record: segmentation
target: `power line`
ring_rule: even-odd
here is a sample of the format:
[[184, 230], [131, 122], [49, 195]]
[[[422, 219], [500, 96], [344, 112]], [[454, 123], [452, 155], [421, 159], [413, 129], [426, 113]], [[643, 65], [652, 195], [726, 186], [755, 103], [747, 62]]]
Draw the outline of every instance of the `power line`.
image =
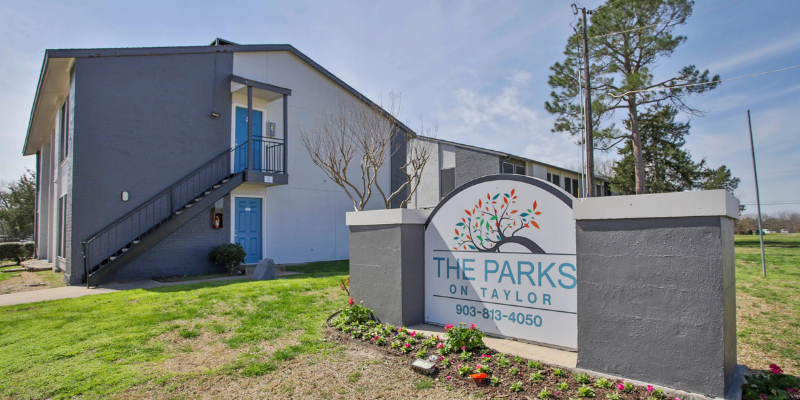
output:
[[[589, 38], [601, 38], [634, 31], [638, 30], [645, 29], [656, 26], [662, 23], [656, 23], [645, 26], [633, 28], [628, 30], [613, 32], [601, 35], [592, 36]], [[691, 15], [697, 15], [717, 9], [728, 5], [740, 2], [745, 0], [735, 0], [728, 3], [723, 4], [715, 7], [694, 13]], [[614, 3], [610, 3], [594, 9], [596, 10]], [[671, 19], [667, 24], [672, 21]]]
[[[780, 201], [765, 203], [761, 203], [761, 205], [785, 205], [800, 204], [800, 200], [797, 200], [793, 201]], [[758, 203], [752, 202], [748, 202], [744, 203], [740, 203], [743, 205], [755, 205]]]
[[800, 64], [795, 66], [789, 67], [771, 71], [764, 72], [743, 76], [733, 78], [723, 79], [715, 81], [709, 82], [688, 84], [671, 86], [661, 86], [647, 89], [628, 91], [619, 95], [610, 94], [613, 97], [621, 97], [630, 94], [638, 93], [655, 91], [665, 89], [674, 89], [694, 86], [703, 85], [708, 85], [717, 83], [721, 82], [737, 80], [752, 77], [780, 72], [797, 68], [800, 68]]

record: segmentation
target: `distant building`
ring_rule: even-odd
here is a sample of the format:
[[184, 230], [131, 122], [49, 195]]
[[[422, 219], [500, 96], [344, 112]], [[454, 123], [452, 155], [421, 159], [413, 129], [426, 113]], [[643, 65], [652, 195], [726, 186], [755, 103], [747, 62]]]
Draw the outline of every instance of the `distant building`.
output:
[[[556, 166], [531, 159], [506, 153], [444, 140], [417, 136], [408, 143], [412, 147], [415, 141], [425, 141], [434, 145], [435, 150], [424, 171], [416, 192], [409, 203], [409, 208], [425, 209], [434, 207], [453, 190], [465, 183], [484, 176], [499, 174], [515, 174], [531, 176], [545, 180], [560, 188], [575, 197], [579, 197], [583, 191], [580, 172]], [[595, 193], [599, 196], [610, 196], [611, 192], [607, 177], [595, 175]]]

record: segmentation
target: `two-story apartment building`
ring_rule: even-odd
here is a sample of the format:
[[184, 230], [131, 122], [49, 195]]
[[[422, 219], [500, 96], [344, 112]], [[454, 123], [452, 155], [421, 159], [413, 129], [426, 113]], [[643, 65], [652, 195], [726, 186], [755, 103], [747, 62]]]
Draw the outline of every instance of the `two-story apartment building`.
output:
[[[409, 208], [429, 209], [435, 206], [454, 189], [468, 182], [481, 177], [497, 174], [515, 174], [532, 176], [550, 182], [575, 197], [579, 197], [582, 189], [580, 172], [575, 171], [534, 160], [502, 152], [429, 137], [416, 136], [409, 142], [422, 141], [434, 146], [431, 157], [422, 174], [419, 185], [409, 204]], [[611, 193], [607, 177], [595, 175], [595, 195], [608, 197]]]
[[[301, 130], [312, 130], [320, 113], [331, 112], [342, 97], [371, 107], [374, 103], [290, 45], [239, 45], [219, 39], [209, 46], [46, 50], [22, 154], [37, 157], [36, 237], [38, 258], [48, 260], [64, 271], [67, 283], [96, 285], [104, 281], [206, 273], [217, 269], [209, 260], [209, 251], [219, 243], [241, 243], [247, 252], [247, 264], [271, 257], [279, 264], [348, 259], [348, 231], [344, 221], [346, 212], [354, 209], [349, 199], [312, 161], [298, 137]], [[379, 181], [384, 188], [400, 182], [399, 166], [405, 157], [405, 141], [415, 133], [399, 123], [396, 147], [400, 148], [380, 172]]]

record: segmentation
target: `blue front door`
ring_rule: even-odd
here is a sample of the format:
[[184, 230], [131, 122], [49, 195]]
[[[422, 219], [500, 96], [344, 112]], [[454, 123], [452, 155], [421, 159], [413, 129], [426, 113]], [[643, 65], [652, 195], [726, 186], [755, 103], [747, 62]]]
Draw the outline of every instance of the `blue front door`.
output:
[[235, 204], [235, 237], [235, 241], [243, 246], [247, 254], [245, 261], [247, 264], [256, 263], [262, 259], [262, 199], [258, 198], [251, 198], [237, 197]]
[[[253, 110], [252, 136], [257, 140], [254, 144], [252, 152], [254, 156], [253, 164], [254, 170], [260, 170], [262, 163], [261, 157], [262, 119], [262, 111]], [[247, 142], [247, 108], [236, 107], [235, 143], [233, 147], [237, 147], [241, 144]], [[247, 166], [247, 160], [244, 151], [240, 149], [235, 152], [235, 172], [243, 171]]]

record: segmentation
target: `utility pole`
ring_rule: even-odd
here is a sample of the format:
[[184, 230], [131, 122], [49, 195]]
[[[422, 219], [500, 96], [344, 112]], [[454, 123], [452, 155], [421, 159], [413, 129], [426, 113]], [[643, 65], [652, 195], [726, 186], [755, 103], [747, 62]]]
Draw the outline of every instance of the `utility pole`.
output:
[[585, 94], [584, 101], [585, 119], [584, 123], [586, 151], [586, 179], [587, 189], [584, 197], [592, 197], [596, 196], [595, 190], [594, 177], [593, 140], [592, 114], [591, 103], [590, 68], [588, 49], [588, 36], [587, 32], [588, 26], [587, 11], [585, 7], [580, 8], [582, 15], [583, 56]]
[[759, 191], [757, 175], [756, 162], [754, 148], [750, 110], [747, 111], [751, 148], [751, 153], [752, 157], [756, 192], [757, 203], [758, 219], [758, 226], [760, 239], [760, 243], [762, 263], [762, 269], [763, 277], [766, 277], [766, 272], [764, 248], [762, 220]]

